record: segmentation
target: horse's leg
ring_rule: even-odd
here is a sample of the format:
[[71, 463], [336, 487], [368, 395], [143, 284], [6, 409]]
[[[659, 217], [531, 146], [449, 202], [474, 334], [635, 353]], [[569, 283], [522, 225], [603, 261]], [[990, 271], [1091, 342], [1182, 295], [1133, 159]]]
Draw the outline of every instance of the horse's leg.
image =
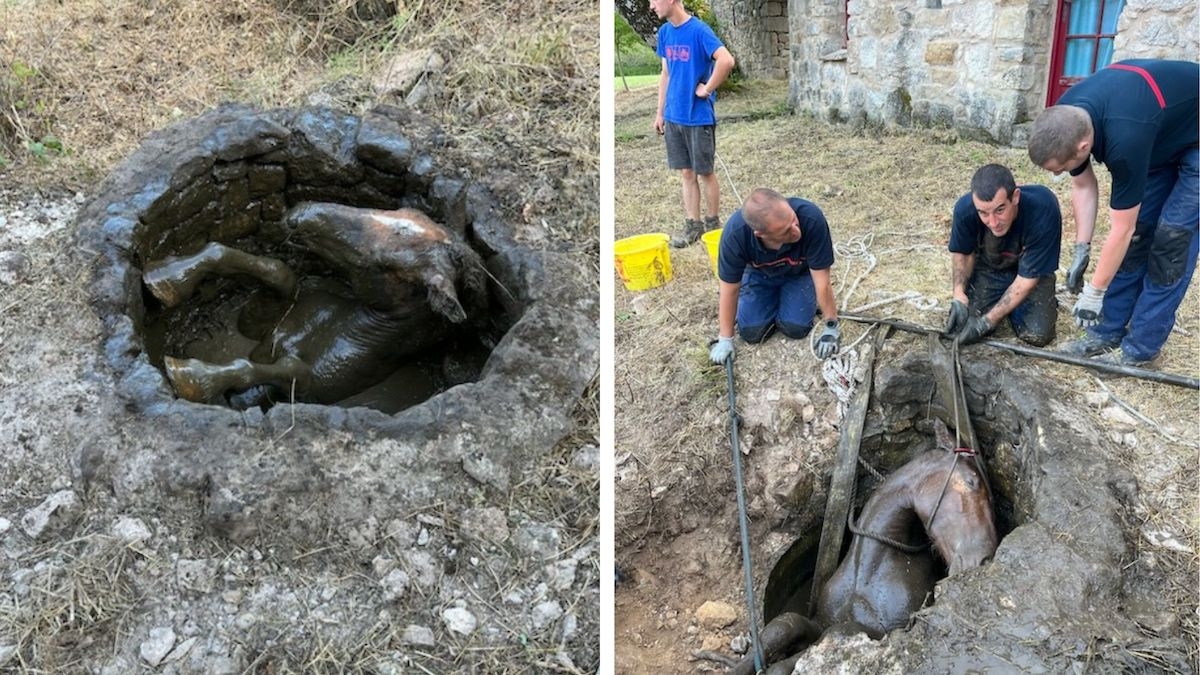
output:
[[[763, 652], [764, 666], [770, 664], [773, 659], [785, 653], [799, 642], [813, 642], [821, 635], [820, 626], [810, 619], [794, 612], [784, 612], [772, 619], [763, 629], [759, 636]], [[731, 675], [753, 675], [755, 671], [754, 653], [746, 655], [730, 672]]]
[[795, 665], [804, 653], [802, 650], [783, 660], [775, 663], [765, 670], [765, 675], [792, 675]]
[[192, 295], [205, 276], [212, 274], [230, 275], [239, 274], [254, 277], [286, 297], [294, 295], [296, 287], [296, 277], [289, 268], [281, 261], [240, 251], [212, 241], [197, 253], [189, 256], [173, 256], [148, 265], [143, 275], [143, 281], [155, 297], [168, 307], [176, 307]]
[[227, 390], [243, 390], [257, 385], [272, 384], [284, 391], [291, 391], [294, 382], [296, 391], [302, 391], [307, 388], [310, 371], [309, 365], [291, 356], [281, 357], [272, 364], [256, 363], [247, 359], [237, 359], [227, 364], [213, 364], [194, 359], [179, 359], [168, 356], [164, 358], [165, 372], [179, 397], [195, 402], [216, 402]]

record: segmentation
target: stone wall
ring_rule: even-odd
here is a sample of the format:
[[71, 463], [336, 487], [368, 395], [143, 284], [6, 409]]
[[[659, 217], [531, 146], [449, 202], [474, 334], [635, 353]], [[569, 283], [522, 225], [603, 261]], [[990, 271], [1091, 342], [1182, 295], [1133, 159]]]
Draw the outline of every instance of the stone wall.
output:
[[1131, 0], [1123, 10], [1115, 43], [1115, 59], [1144, 58], [1161, 58], [1195, 60], [1200, 57], [1200, 5], [1194, 0]]
[[733, 54], [742, 73], [749, 77], [784, 79], [788, 75], [789, 26], [786, 0], [728, 0], [712, 2], [712, 8], [718, 20], [718, 31]]
[[[1002, 0], [994, 4], [966, 0], [926, 0], [901, 6], [879, 0], [798, 0], [789, 0], [790, 50], [789, 105], [831, 120], [870, 124], [956, 128], [967, 137], [1023, 146], [1026, 125], [1045, 104], [1056, 6], [1056, 0]], [[1198, 51], [1197, 10], [1193, 0], [1131, 0], [1122, 14], [1116, 46], [1117, 58], [1145, 57], [1196, 58]], [[848, 9], [848, 44], [843, 37], [843, 20]]]

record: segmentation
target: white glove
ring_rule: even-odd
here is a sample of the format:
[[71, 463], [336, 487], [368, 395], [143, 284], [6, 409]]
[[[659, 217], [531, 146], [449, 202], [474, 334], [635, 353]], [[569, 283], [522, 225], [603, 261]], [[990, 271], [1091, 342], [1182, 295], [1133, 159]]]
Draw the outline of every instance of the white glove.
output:
[[734, 346], [732, 337], [718, 337], [717, 341], [713, 345], [710, 350], [710, 359], [714, 364], [723, 365], [727, 359], [732, 360], [734, 356]]
[[1076, 325], [1083, 328], [1088, 328], [1098, 325], [1102, 319], [1102, 306], [1106, 289], [1097, 289], [1090, 283], [1085, 283], [1072, 312]]

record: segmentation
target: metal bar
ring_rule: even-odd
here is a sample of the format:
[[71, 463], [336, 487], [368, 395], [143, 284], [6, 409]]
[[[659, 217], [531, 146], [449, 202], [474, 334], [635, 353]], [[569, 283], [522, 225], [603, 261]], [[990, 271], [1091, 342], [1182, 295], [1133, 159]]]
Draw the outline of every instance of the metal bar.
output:
[[[993, 339], [988, 339], [979, 343], [990, 347], [1002, 349], [1037, 358], [1089, 368], [1093, 370], [1132, 377], [1192, 389], [1200, 389], [1200, 379], [1182, 375], [1117, 364], [1107, 363], [1088, 358], [1071, 355], [1021, 344]], [[941, 334], [940, 330], [896, 319], [873, 317], [850, 314], [839, 314], [839, 318], [862, 323], [885, 325], [908, 332], [924, 334]]]
[[755, 672], [761, 671], [765, 666], [761, 642], [758, 630], [758, 624], [752, 574], [752, 561], [749, 543], [748, 521], [746, 513], [741, 457], [738, 438], [738, 421], [736, 407], [736, 395], [732, 354], [725, 362], [728, 385], [728, 398], [730, 414], [730, 434], [734, 468], [741, 540], [747, 608], [754, 658]]

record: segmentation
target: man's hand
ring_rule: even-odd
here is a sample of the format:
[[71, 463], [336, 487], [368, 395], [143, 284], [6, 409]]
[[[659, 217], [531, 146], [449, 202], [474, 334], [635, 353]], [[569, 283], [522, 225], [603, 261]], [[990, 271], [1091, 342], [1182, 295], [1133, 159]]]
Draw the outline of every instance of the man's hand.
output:
[[695, 90], [695, 96], [702, 99], [707, 99], [711, 94], [707, 87], [707, 84], [702, 82], [698, 84]]
[[976, 314], [968, 319], [962, 329], [955, 338], [955, 342], [960, 346], [970, 345], [980, 341], [993, 329], [993, 324], [988, 319], [985, 314]]
[[840, 332], [838, 320], [834, 319], [825, 322], [823, 331], [817, 342], [815, 350], [818, 357], [823, 360], [832, 356], [837, 352], [840, 341]]
[[1068, 290], [1073, 293], [1079, 293], [1083, 285], [1083, 276], [1087, 269], [1090, 259], [1090, 242], [1075, 244], [1073, 260], [1066, 277], [1066, 285]]
[[968, 317], [968, 309], [967, 305], [957, 299], [953, 299], [948, 315], [947, 323], [943, 332], [946, 337], [957, 335], [967, 323]]
[[1090, 283], [1086, 283], [1072, 311], [1073, 318], [1077, 326], [1084, 328], [1089, 328], [1099, 324], [1102, 319], [1102, 310], [1103, 300], [1106, 290], [1096, 288]]
[[710, 359], [714, 364], [723, 365], [727, 359], [731, 361], [734, 357], [734, 346], [732, 337], [719, 337], [710, 349]]
[[656, 115], [654, 123], [654, 128], [655, 132], [659, 135], [664, 135], [665, 131], [665, 122], [663, 114], [660, 113]]

